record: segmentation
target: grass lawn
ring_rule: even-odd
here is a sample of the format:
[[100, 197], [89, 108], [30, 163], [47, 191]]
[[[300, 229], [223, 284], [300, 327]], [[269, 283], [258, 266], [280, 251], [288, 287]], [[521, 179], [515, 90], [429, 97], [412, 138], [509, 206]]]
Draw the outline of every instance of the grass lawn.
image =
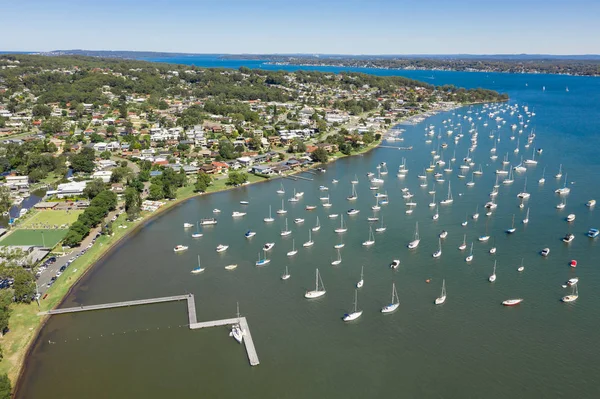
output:
[[[17, 229], [0, 241], [0, 246], [23, 245], [37, 245], [52, 248], [65, 236], [68, 230], [64, 229]], [[43, 240], [42, 237], [42, 231], [43, 233]]]
[[54, 228], [53, 226], [71, 225], [83, 211], [81, 210], [72, 210], [68, 211], [60, 210], [44, 210], [36, 213], [26, 220], [20, 227], [23, 228], [40, 228], [43, 226], [47, 226], [47, 228]]

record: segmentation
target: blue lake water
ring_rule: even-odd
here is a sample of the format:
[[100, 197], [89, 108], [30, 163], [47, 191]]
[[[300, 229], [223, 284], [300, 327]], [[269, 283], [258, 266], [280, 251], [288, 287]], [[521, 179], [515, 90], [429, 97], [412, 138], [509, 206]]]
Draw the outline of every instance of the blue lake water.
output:
[[[590, 227], [600, 226], [597, 210], [585, 207], [587, 199], [600, 199], [599, 121], [600, 79], [571, 76], [351, 69], [381, 75], [396, 74], [439, 84], [495, 89], [510, 94], [510, 104], [527, 105], [534, 113], [522, 135], [509, 127], [519, 121], [517, 114], [501, 113], [500, 129], [482, 105], [439, 114], [415, 126], [404, 126], [403, 142], [388, 145], [414, 146], [413, 152], [382, 148], [328, 165], [326, 173], [310, 176], [314, 181], [283, 181], [287, 194], [278, 196], [279, 180], [190, 200], [150, 223], [120, 246], [88, 275], [68, 298], [67, 305], [100, 303], [194, 292], [199, 320], [232, 317], [237, 300], [250, 326], [261, 364], [251, 369], [243, 348], [233, 341], [224, 327], [190, 332], [184, 304], [168, 304], [52, 317], [44, 328], [30, 358], [20, 398], [236, 397], [259, 398], [347, 397], [490, 398], [523, 397], [599, 397], [600, 350], [596, 344], [600, 299], [594, 292], [599, 285], [598, 243], [584, 235]], [[467, 154], [470, 128], [478, 130], [478, 146], [471, 156], [484, 175], [473, 177], [475, 187], [467, 187], [473, 168], [459, 180], [457, 164], [442, 184], [428, 177], [428, 187], [420, 188], [418, 175], [429, 165], [439, 142], [448, 144], [441, 157], [448, 162], [455, 150], [458, 164]], [[368, 238], [370, 208], [376, 201], [365, 174], [384, 161], [389, 171], [380, 191], [387, 191], [391, 200], [380, 212], [388, 231], [375, 235], [375, 245], [367, 249], [360, 244]], [[536, 148], [544, 148], [538, 164], [515, 176], [513, 185], [500, 184], [496, 210], [487, 218], [484, 208], [506, 153], [512, 165], [531, 157], [532, 148], [523, 148], [533, 128]], [[244, 66], [292, 70], [298, 67], [268, 66], [260, 62], [206, 58], [168, 60], [197, 66], [234, 67]], [[221, 208], [218, 225], [203, 230], [205, 236], [194, 241], [182, 225], [212, 215], [212, 208]], [[341, 316], [352, 308], [354, 288], [364, 265], [365, 285], [359, 292], [359, 306], [365, 313], [356, 323], [342, 323]], [[341, 237], [332, 231], [340, 221], [327, 218], [329, 213], [344, 213], [350, 206], [361, 210], [360, 214], [346, 218], [349, 230]], [[305, 290], [313, 288], [315, 267], [321, 271], [327, 294], [314, 302], [303, 298]], [[562, 163], [571, 190], [564, 210], [555, 209], [561, 198], [553, 192], [565, 182], [554, 177]], [[454, 204], [439, 207], [440, 220], [434, 221], [429, 191], [434, 185], [437, 201], [445, 198], [451, 181]], [[568, 278], [580, 277], [580, 297], [575, 303], [563, 304], [559, 299], [572, 291], [560, 287]], [[378, 310], [390, 300], [392, 282], [396, 283], [401, 306], [394, 314], [383, 316]], [[269, 265], [258, 269], [254, 263], [264, 242], [276, 242]], [[306, 204], [319, 204], [319, 184], [328, 186], [332, 207], [305, 211]], [[458, 247], [465, 233], [474, 246], [474, 260], [468, 265]], [[406, 186], [415, 194], [416, 209], [408, 216], [401, 191]], [[275, 214], [283, 197], [292, 236], [279, 237], [286, 218]], [[312, 236], [316, 244], [310, 250], [302, 247], [318, 215], [322, 228]], [[406, 248], [418, 220], [422, 244], [413, 252]], [[448, 231], [439, 260], [432, 257], [441, 229]], [[443, 306], [433, 305], [445, 278], [449, 297]], [[442, 138], [426, 144], [426, 126], [442, 131]], [[329, 265], [337, 257], [332, 245], [344, 241], [341, 266]], [[357, 202], [347, 200], [355, 174], [359, 180]], [[199, 253], [206, 270], [202, 275], [190, 275]], [[404, 156], [410, 173], [403, 180], [395, 175]], [[232, 219], [231, 211], [242, 210], [241, 200], [249, 201], [244, 219]], [[516, 196], [525, 187], [531, 196], [522, 210]], [[525, 298], [515, 309], [500, 306], [507, 298]], [[294, 189], [305, 194], [296, 205], [287, 201]], [[175, 255], [171, 249], [178, 243], [191, 246], [186, 253]], [[515, 214], [517, 232], [511, 236], [504, 233]], [[263, 222], [271, 204], [276, 221], [270, 225]], [[220, 242], [230, 245], [229, 251], [218, 255], [214, 249]], [[293, 259], [286, 256], [294, 239], [299, 252]], [[568, 231], [576, 235], [571, 245], [560, 240]], [[488, 283], [495, 259], [497, 263], [497, 281]], [[279, 278], [287, 265], [292, 277], [284, 282]], [[445, 119], [454, 125], [452, 138], [446, 134]], [[402, 260], [396, 272], [388, 267], [392, 259]], [[250, 241], [242, 235], [250, 228], [258, 232]], [[455, 147], [453, 138], [461, 129], [465, 136]], [[545, 247], [551, 248], [550, 257], [542, 258], [538, 252]], [[476, 239], [487, 232], [492, 238], [485, 244]], [[302, 68], [336, 72], [347, 68]], [[489, 159], [495, 141], [499, 159]], [[572, 224], [564, 220], [569, 212], [578, 216]], [[238, 263], [236, 271], [225, 271], [224, 265]], [[576, 270], [567, 265], [572, 258], [580, 261]], [[530, 207], [530, 224], [520, 223]], [[291, 222], [299, 216], [307, 219], [302, 226]], [[477, 222], [469, 217], [478, 208], [481, 215]], [[537, 183], [545, 167], [545, 185]], [[516, 272], [522, 258], [525, 272]], [[498, 249], [495, 255], [487, 253], [494, 244]], [[519, 141], [520, 154], [513, 153]]]

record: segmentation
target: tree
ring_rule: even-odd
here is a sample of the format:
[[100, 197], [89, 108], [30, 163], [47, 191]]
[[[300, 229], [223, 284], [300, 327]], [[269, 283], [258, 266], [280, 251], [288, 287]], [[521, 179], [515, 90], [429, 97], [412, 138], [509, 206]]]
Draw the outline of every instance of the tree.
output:
[[164, 193], [163, 186], [159, 184], [154, 183], [150, 185], [148, 198], [151, 200], [158, 200], [163, 199], [165, 195]]
[[219, 143], [219, 155], [224, 159], [234, 159], [238, 157], [238, 155], [235, 151], [233, 144], [227, 140], [221, 140]]
[[79, 172], [92, 173], [94, 169], [95, 151], [91, 148], [86, 148], [81, 149], [80, 153], [76, 154], [71, 157], [71, 167], [75, 172]]
[[5, 212], [9, 210], [12, 204], [12, 202], [10, 198], [10, 190], [7, 186], [4, 186], [0, 187], [0, 212]]
[[133, 171], [128, 167], [117, 167], [112, 170], [112, 173], [110, 178], [110, 182], [113, 183], [118, 183], [122, 181], [123, 179], [127, 179], [133, 175]]
[[113, 135], [115, 134], [117, 130], [115, 126], [113, 125], [108, 125], [106, 129], [106, 133], [109, 135]]
[[311, 155], [311, 159], [315, 162], [323, 163], [327, 162], [328, 158], [328, 154], [326, 150], [322, 148], [317, 148]]
[[99, 193], [105, 190], [106, 188], [105, 184], [102, 179], [95, 179], [89, 182], [88, 182], [83, 192], [84, 196], [91, 200], [96, 197]]
[[19, 302], [23, 302], [28, 303], [32, 301], [34, 297], [36, 289], [35, 280], [32, 274], [24, 269], [20, 268], [14, 273], [14, 281], [13, 285], [15, 301]]
[[35, 117], [42, 117], [47, 118], [51, 116], [52, 111], [50, 107], [46, 105], [42, 104], [36, 104], [32, 109], [32, 115]]
[[4, 331], [8, 328], [10, 315], [11, 312], [10, 305], [12, 303], [13, 291], [6, 289], [2, 289], [4, 290], [0, 290], [0, 337]]
[[132, 187], [128, 187], [124, 192], [125, 202], [125, 209], [127, 213], [128, 220], [133, 220], [139, 215], [141, 207], [142, 200], [139, 191]]
[[58, 117], [50, 117], [41, 124], [41, 130], [46, 133], [51, 134], [62, 132], [64, 128], [64, 123], [62, 118]]
[[1, 375], [0, 376], [0, 399], [9, 399], [13, 396], [11, 396], [12, 392], [12, 388], [10, 380], [7, 374], [6, 373]]
[[228, 175], [228, 179], [227, 184], [229, 185], [233, 185], [235, 186], [240, 185], [247, 181], [247, 177], [248, 177], [246, 173], [237, 171], [230, 171]]

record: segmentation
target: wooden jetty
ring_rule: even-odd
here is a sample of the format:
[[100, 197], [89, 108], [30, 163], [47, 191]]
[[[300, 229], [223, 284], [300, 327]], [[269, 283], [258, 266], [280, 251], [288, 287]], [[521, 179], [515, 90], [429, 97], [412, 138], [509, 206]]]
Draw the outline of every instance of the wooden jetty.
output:
[[95, 305], [90, 305], [75, 307], [55, 309], [43, 312], [39, 312], [38, 315], [54, 315], [117, 308], [178, 301], [187, 300], [189, 327], [191, 329], [197, 329], [228, 325], [232, 325], [238, 323], [244, 332], [244, 344], [251, 367], [260, 364], [247, 321], [245, 317], [225, 319], [201, 322], [197, 322], [195, 299], [193, 294], [184, 295], [145, 299], [141, 300], [126, 301]]

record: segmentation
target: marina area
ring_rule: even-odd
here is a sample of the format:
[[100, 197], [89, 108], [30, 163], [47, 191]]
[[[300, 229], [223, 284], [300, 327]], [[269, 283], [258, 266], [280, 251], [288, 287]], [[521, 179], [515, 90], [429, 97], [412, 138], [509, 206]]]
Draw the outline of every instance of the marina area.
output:
[[[117, 397], [191, 397], [200, 392], [207, 397], [288, 398], [342, 396], [350, 398], [391, 396], [403, 391], [407, 397], [461, 397], [467, 386], [473, 397], [501, 398], [529, 393], [546, 397], [595, 396], [598, 390], [589, 383], [599, 371], [595, 341], [600, 305], [592, 290], [600, 283], [600, 271], [595, 265], [600, 243], [588, 233], [600, 227], [596, 209], [589, 201], [600, 198], [600, 162], [597, 156], [600, 114], [590, 105], [600, 98], [600, 84], [587, 78], [494, 74], [494, 83], [511, 94], [511, 102], [462, 107], [396, 126], [378, 148], [358, 156], [345, 158], [323, 166], [324, 170], [191, 199], [168, 211], [125, 240], [78, 284], [61, 308], [74, 310], [49, 319], [34, 346], [25, 373], [22, 397], [103, 397], [102, 384], [109, 379], [120, 389]], [[260, 351], [260, 367], [249, 367], [239, 360], [241, 349], [228, 335], [225, 327], [238, 321], [245, 332], [244, 345], [251, 365], [259, 363], [255, 345]], [[126, 304], [99, 312], [76, 311], [85, 304], [120, 303]], [[129, 300], [174, 297], [145, 306], [127, 306]], [[188, 300], [188, 323], [183, 323], [181, 307], [178, 300]], [[54, 382], [67, 373], [75, 382], [66, 386]], [[233, 317], [237, 302], [244, 313], [239, 319]], [[542, 79], [554, 89], [541, 92]], [[484, 86], [488, 78], [479, 73], [479, 84]], [[200, 220], [219, 221], [197, 227]], [[440, 380], [430, 386], [432, 373]], [[569, 79], [569, 93], [562, 79]]]

